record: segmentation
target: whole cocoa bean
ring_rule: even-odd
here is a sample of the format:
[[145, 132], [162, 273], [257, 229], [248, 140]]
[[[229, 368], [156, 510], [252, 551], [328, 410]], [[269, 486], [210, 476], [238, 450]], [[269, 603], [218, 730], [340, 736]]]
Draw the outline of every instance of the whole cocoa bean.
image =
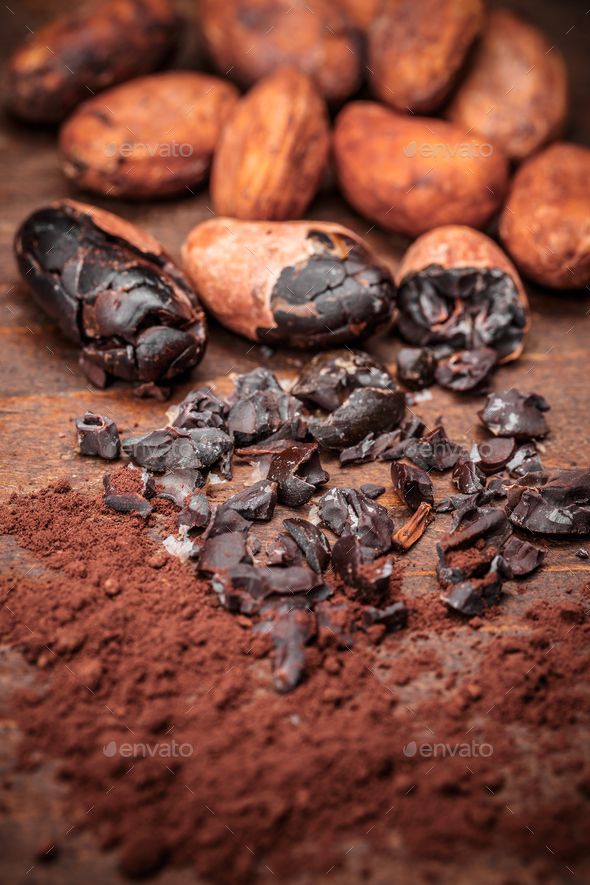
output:
[[512, 159], [521, 160], [550, 140], [558, 136], [563, 129], [567, 113], [567, 76], [564, 61], [559, 49], [550, 43], [539, 30], [508, 10], [498, 9], [489, 12], [483, 35], [475, 50], [464, 79], [455, 94], [445, 114], [448, 119], [465, 130], [474, 131], [500, 148]]
[[362, 52], [359, 36], [346, 14], [329, 0], [250, 0], [203, 0], [200, 12], [200, 21], [206, 46], [219, 71], [231, 77], [244, 86], [248, 86], [282, 65], [293, 65], [311, 77], [319, 90], [328, 100], [340, 101], [355, 92], [360, 85]]
[[272, 345], [281, 344], [297, 348], [330, 347], [365, 337], [390, 324], [394, 309], [395, 288], [387, 270], [380, 266], [363, 241], [351, 231], [335, 223], [306, 221], [294, 222], [248, 222], [225, 218], [216, 218], [199, 225], [189, 234], [182, 251], [185, 268], [206, 308], [226, 327], [252, 340]]
[[337, 116], [334, 137], [334, 152], [339, 183], [343, 193], [354, 208], [386, 229], [411, 236], [416, 236], [438, 225], [459, 223], [481, 228], [501, 205], [507, 185], [507, 162], [501, 152], [492, 146], [465, 134], [465, 130], [438, 119], [402, 116], [375, 103], [351, 102]]
[[484, 21], [483, 0], [454, 0], [448, 3], [437, 0], [384, 0], [375, 19], [368, 28], [369, 67], [371, 88], [380, 99], [402, 112], [428, 113], [438, 109], [450, 91], [471, 45], [482, 29]]
[[156, 240], [140, 229], [116, 216], [92, 206], [72, 201], [62, 201], [38, 209], [23, 222], [15, 237], [15, 251], [19, 269], [39, 306], [54, 319], [64, 335], [81, 346], [80, 365], [94, 384], [104, 387], [110, 376], [131, 381], [155, 383], [171, 379], [196, 365], [203, 356], [207, 338], [204, 314], [188, 282]]
[[170, 0], [104, 0], [98, 3], [68, 12], [38, 30], [13, 54], [8, 64], [6, 96], [9, 109], [21, 118], [35, 122], [59, 122], [82, 101], [113, 85], [154, 70], [163, 62], [176, 42], [179, 21]]
[[214, 159], [211, 182], [213, 204], [217, 214], [246, 219], [282, 220], [300, 217], [316, 193], [327, 162], [329, 146], [329, 131], [325, 104], [308, 77], [295, 69], [283, 68], [260, 80], [233, 110], [220, 138]]
[[515, 174], [510, 194], [500, 221], [500, 235], [506, 247], [523, 273], [540, 284], [557, 288], [581, 288], [590, 284], [590, 149], [565, 142], [549, 146], [524, 162]]
[[223, 125], [238, 98], [238, 92], [233, 85], [218, 78], [186, 71], [172, 71], [139, 78], [120, 85], [82, 104], [64, 124], [59, 132], [63, 173], [80, 187], [111, 197], [152, 198], [187, 192], [202, 182], [208, 174], [213, 153]]
[[530, 321], [528, 299], [517, 271], [502, 250], [484, 234], [464, 226], [442, 226], [421, 236], [408, 249], [398, 271], [398, 330], [406, 340], [417, 346], [428, 346], [438, 358], [460, 351], [476, 351], [482, 348], [490, 348], [496, 351], [499, 361], [504, 363], [518, 358], [522, 352]]

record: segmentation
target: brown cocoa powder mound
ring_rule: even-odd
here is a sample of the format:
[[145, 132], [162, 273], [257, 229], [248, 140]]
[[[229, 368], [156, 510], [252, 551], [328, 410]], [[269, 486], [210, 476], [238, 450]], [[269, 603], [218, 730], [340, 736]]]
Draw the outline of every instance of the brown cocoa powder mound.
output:
[[[166, 502], [144, 522], [139, 516], [118, 514], [62, 484], [30, 496], [14, 497], [0, 508], [0, 528], [25, 554], [3, 580], [0, 634], [41, 671], [34, 687], [15, 692], [14, 714], [23, 732], [21, 764], [32, 766], [40, 756], [60, 760], [60, 773], [69, 786], [65, 819], [93, 830], [102, 847], [118, 849], [121, 870], [131, 875], [147, 874], [165, 863], [193, 866], [212, 881], [246, 882], [265, 876], [265, 865], [283, 878], [295, 869], [323, 875], [359, 838], [384, 848], [396, 834], [404, 856], [448, 858], [494, 846], [551, 864], [573, 864], [585, 846], [590, 767], [579, 744], [563, 741], [565, 727], [571, 737], [590, 720], [582, 689], [588, 680], [587, 623], [583, 601], [533, 606], [509, 639], [494, 631], [502, 612], [467, 623], [442, 608], [436, 591], [417, 595], [408, 628], [372, 644], [364, 634], [356, 632], [352, 651], [328, 629], [308, 651], [307, 679], [292, 694], [278, 696], [272, 688], [269, 641], [251, 630], [251, 620], [221, 610], [209, 585], [196, 579], [192, 568], [165, 554], [158, 537], [168, 533], [172, 512]], [[416, 741], [459, 743], [472, 739], [491, 743], [492, 757], [435, 759], [402, 751]], [[153, 754], [121, 755], [122, 743], [161, 748]], [[330, 602], [340, 611], [342, 631], [348, 630], [347, 600], [337, 594]], [[192, 747], [190, 755], [160, 755], [172, 742]], [[550, 856], [541, 838], [529, 838], [525, 826], [544, 837], [557, 855]], [[567, 765], [568, 776], [547, 775], [547, 767]]]

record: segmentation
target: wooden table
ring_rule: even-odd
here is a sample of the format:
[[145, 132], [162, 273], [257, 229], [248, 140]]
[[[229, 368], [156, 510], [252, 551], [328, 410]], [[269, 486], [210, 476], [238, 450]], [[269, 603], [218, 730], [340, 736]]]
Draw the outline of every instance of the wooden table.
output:
[[[73, 418], [88, 409], [110, 415], [124, 431], [145, 430], [162, 425], [166, 405], [133, 397], [128, 386], [118, 382], [103, 392], [90, 387], [78, 368], [77, 354], [36, 307], [15, 273], [11, 243], [17, 224], [34, 209], [55, 198], [74, 195], [59, 172], [54, 132], [24, 126], [5, 118], [1, 139], [3, 191], [0, 254], [1, 293], [0, 308], [0, 495], [35, 489], [65, 475], [76, 488], [97, 488], [105, 468], [99, 462], [79, 457], [74, 450]], [[544, 463], [549, 467], [587, 464], [590, 445], [588, 374], [590, 369], [589, 326], [590, 303], [586, 293], [551, 293], [529, 286], [534, 323], [525, 353], [519, 364], [498, 370], [494, 384], [497, 389], [512, 385], [542, 393], [552, 405], [549, 420], [552, 431], [545, 444]], [[37, 773], [16, 776], [4, 808], [13, 818], [0, 829], [0, 860], [6, 871], [5, 882], [118, 882], [113, 858], [99, 853], [90, 836], [72, 837], [69, 847], [55, 864], [26, 873], [48, 818], [60, 822], [60, 788], [52, 775], [52, 765], [46, 764]], [[553, 4], [520, 0], [509, 4], [542, 26], [566, 55], [572, 80], [571, 138], [590, 144], [590, 118], [586, 98], [589, 70], [587, 47], [590, 18], [575, 0]], [[276, 353], [269, 359], [261, 349], [212, 324], [210, 345], [204, 363], [172, 395], [175, 402], [192, 387], [213, 385], [222, 396], [232, 389], [231, 375], [265, 364], [283, 378], [293, 378], [307, 356], [294, 353]], [[211, 216], [206, 191], [198, 196], [157, 203], [139, 204], [89, 199], [147, 228], [177, 256], [183, 238], [196, 223]], [[435, 388], [432, 398], [415, 408], [430, 426], [442, 414], [450, 437], [465, 444], [482, 435], [475, 415], [481, 401], [475, 397], [460, 398]], [[576, 544], [547, 542], [547, 566], [525, 584], [538, 597], [577, 585], [590, 576], [590, 566], [575, 557]], [[8, 49], [52, 12], [71, 4], [27, 0], [0, 9], [1, 43]], [[0, 770], [9, 772], [18, 742], [17, 728], [9, 716], [10, 687], [31, 678], [17, 652], [4, 653], [1, 658], [0, 695], [6, 716]], [[403, 591], [408, 595], [434, 588], [434, 545], [447, 524], [440, 518], [407, 560]], [[368, 465], [350, 471], [340, 470], [335, 459], [326, 458], [332, 485], [360, 484], [363, 480], [381, 482], [389, 488], [381, 502], [404, 514], [391, 490], [387, 464]], [[312, 208], [311, 217], [342, 222], [364, 235], [370, 225], [353, 213], [336, 194], [325, 192]], [[366, 236], [384, 260], [394, 268], [406, 243], [373, 229]], [[392, 336], [372, 343], [368, 349], [392, 367], [399, 342]], [[250, 467], [238, 467], [234, 481], [218, 489], [219, 501], [249, 482]], [[188, 873], [168, 871], [157, 880], [163, 883], [194, 881]], [[196, 43], [189, 30], [183, 59], [185, 66]], [[447, 477], [435, 481], [437, 495], [445, 494], [450, 484]], [[286, 513], [279, 507], [269, 533]], [[344, 871], [339, 881], [352, 881]]]

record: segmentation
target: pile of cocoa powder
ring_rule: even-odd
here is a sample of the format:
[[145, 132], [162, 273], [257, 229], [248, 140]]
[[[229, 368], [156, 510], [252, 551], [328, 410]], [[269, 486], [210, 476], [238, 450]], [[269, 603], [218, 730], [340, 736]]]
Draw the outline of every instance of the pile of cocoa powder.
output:
[[[171, 506], [159, 500], [148, 519], [110, 512], [99, 499], [73, 491], [65, 481], [29, 496], [16, 496], [0, 508], [0, 527], [17, 551], [13, 572], [3, 579], [0, 630], [3, 642], [18, 648], [39, 672], [33, 686], [16, 692], [13, 713], [23, 733], [21, 765], [32, 767], [41, 758], [59, 760], [59, 773], [68, 786], [64, 819], [92, 830], [102, 848], [117, 850], [121, 871], [132, 876], [148, 875], [164, 865], [193, 866], [206, 880], [239, 882], [309, 873], [314, 879], [342, 863], [353, 846], [363, 842], [407, 859], [456, 860], [485, 849], [564, 877], [586, 850], [590, 765], [581, 737], [590, 719], [588, 706], [590, 586], [564, 595], [556, 590], [554, 600], [540, 599], [531, 585], [515, 590], [503, 606], [467, 623], [441, 606], [432, 580], [410, 597], [394, 590], [411, 607], [408, 628], [386, 636], [377, 628], [348, 635], [347, 602], [340, 586], [330, 603], [343, 606], [342, 632], [325, 629], [309, 649], [306, 679], [294, 692], [280, 696], [272, 687], [270, 641], [252, 630], [251, 620], [222, 610], [209, 584], [196, 578], [192, 567], [167, 554], [160, 541], [173, 517]], [[422, 748], [436, 744], [490, 746], [492, 754], [429, 756]], [[57, 851], [69, 837], [55, 833]], [[136, 744], [131, 757], [120, 750]], [[152, 756], [136, 747], [156, 748]]]

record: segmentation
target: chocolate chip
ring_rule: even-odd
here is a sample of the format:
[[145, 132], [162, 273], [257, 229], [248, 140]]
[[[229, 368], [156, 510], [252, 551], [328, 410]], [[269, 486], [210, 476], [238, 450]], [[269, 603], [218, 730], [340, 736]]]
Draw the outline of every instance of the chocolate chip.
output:
[[378, 602], [386, 597], [389, 589], [390, 579], [394, 569], [394, 563], [391, 557], [372, 558], [373, 551], [367, 549], [362, 543], [359, 537], [345, 534], [334, 545], [332, 552], [332, 564], [335, 572], [353, 592], [354, 597], [367, 602]]
[[318, 512], [322, 523], [337, 535], [351, 534], [358, 538], [363, 546], [372, 549], [375, 553], [384, 553], [390, 548], [393, 523], [387, 509], [353, 488], [334, 488], [323, 494], [318, 503]]
[[224, 502], [223, 507], [233, 509], [249, 520], [268, 520], [272, 518], [277, 500], [277, 483], [267, 480], [261, 480], [240, 492], [236, 493]]
[[545, 436], [548, 431], [544, 413], [551, 408], [541, 395], [524, 393], [514, 388], [508, 390], [489, 394], [482, 410], [478, 414], [482, 422], [494, 436], [514, 437], [518, 440], [525, 440]]
[[75, 424], [80, 455], [95, 456], [108, 460], [117, 459], [120, 455], [120, 442], [118, 430], [112, 419], [87, 411], [84, 415], [75, 419]]
[[531, 573], [543, 563], [545, 552], [526, 541], [518, 538], [514, 535], [507, 540], [502, 549], [502, 555], [508, 564], [514, 577], [522, 577]]
[[412, 511], [416, 511], [423, 501], [433, 506], [434, 500], [432, 483], [427, 473], [422, 468], [399, 462], [393, 462], [391, 466], [391, 475], [393, 486], [401, 499]]
[[583, 535], [590, 534], [590, 469], [570, 469], [556, 472], [546, 476], [544, 484], [534, 487], [522, 487], [519, 498], [510, 515], [511, 522], [518, 527], [536, 534], [549, 535]]
[[286, 530], [302, 550], [309, 565], [315, 572], [320, 573], [326, 570], [330, 561], [330, 545], [324, 533], [316, 526], [307, 520], [299, 518], [291, 518], [283, 520], [283, 525]]

